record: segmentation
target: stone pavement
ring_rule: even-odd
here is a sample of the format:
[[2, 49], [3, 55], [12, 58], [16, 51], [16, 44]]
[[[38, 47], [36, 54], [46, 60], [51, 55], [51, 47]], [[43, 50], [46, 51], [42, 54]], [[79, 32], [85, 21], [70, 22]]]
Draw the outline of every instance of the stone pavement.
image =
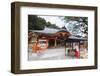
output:
[[53, 60], [66, 59], [72, 59], [72, 57], [67, 56], [67, 52], [65, 57], [65, 48], [61, 47], [63, 48], [59, 48], [47, 49], [44, 51], [40, 53], [36, 54], [37, 53], [32, 53], [30, 50], [29, 53], [28, 59], [31, 60]]
[[[50, 49], [52, 48], [48, 49], [47, 49], [43, 51], [40, 53], [32, 53], [30, 49], [28, 55], [29, 53], [28, 58], [28, 60], [31, 60], [29, 61], [34, 60], [54, 60], [67, 59], [75, 59], [75, 57], [69, 56], [68, 55], [66, 51], [66, 57], [65, 54], [65, 48], [63, 47], [59, 48], [54, 48]], [[88, 54], [83, 54], [86, 55]], [[83, 59], [82, 56], [81, 58]], [[87, 57], [86, 56], [86, 58], [87, 58]]]

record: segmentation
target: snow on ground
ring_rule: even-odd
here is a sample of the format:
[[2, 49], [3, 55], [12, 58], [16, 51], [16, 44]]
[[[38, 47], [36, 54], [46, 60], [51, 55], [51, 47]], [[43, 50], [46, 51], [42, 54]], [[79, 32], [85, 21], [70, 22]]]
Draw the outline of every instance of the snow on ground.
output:
[[74, 57], [72, 57], [67, 56], [67, 53], [65, 57], [65, 48], [54, 48], [52, 49], [47, 49], [43, 52], [36, 54], [37, 53], [32, 53], [30, 50], [28, 58], [30, 60], [52, 60], [65, 59], [72, 59]]

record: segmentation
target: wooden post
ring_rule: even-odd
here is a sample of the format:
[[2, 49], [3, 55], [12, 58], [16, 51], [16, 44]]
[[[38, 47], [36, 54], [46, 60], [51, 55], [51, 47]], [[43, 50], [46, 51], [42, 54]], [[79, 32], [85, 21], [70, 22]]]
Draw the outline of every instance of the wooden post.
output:
[[57, 47], [57, 38], [55, 38], [55, 41], [54, 46]]
[[67, 56], [66, 51], [67, 51], [66, 46], [66, 40], [65, 43], [65, 56]]
[[79, 42], [79, 59], [80, 57], [80, 40]]
[[72, 43], [72, 51], [73, 49], [73, 41]]

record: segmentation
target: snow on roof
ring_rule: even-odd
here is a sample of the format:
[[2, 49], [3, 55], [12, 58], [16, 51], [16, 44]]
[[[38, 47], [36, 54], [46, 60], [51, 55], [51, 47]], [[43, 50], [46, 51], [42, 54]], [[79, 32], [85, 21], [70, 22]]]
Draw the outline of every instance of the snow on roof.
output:
[[65, 31], [69, 32], [67, 30], [63, 29], [58, 29], [45, 27], [44, 30], [32, 30], [33, 32], [37, 32], [50, 34], [56, 33], [60, 31]]
[[87, 38], [79, 37], [71, 35], [71, 36], [68, 37], [68, 39], [72, 39], [81, 40], [87, 40]]

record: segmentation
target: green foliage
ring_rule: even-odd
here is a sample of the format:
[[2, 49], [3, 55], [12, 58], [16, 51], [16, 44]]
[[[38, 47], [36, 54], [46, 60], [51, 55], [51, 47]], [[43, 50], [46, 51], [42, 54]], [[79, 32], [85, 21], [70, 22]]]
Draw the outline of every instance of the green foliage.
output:
[[52, 24], [49, 22], [47, 22], [46, 27], [54, 28], [59, 29], [58, 25], [57, 27], [56, 24]]
[[43, 30], [45, 26], [47, 27], [56, 28], [60, 28], [54, 24], [49, 23], [51, 22], [45, 22], [47, 21], [43, 18], [39, 17], [36, 15], [29, 15], [28, 18], [28, 29], [31, 30]]
[[44, 19], [40, 18], [35, 15], [29, 15], [28, 18], [28, 29], [33, 30], [38, 29], [36, 30], [40, 30], [44, 29], [44, 27], [46, 23], [46, 21]]

